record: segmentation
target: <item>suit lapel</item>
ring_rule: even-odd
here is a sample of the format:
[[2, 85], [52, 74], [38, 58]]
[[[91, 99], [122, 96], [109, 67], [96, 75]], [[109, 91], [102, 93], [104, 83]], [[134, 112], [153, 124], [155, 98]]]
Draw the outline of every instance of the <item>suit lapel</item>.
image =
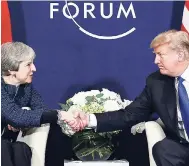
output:
[[170, 118], [173, 126], [174, 126], [174, 130], [177, 125], [177, 113], [176, 98], [176, 91], [174, 82], [174, 78], [168, 78], [168, 80], [166, 80], [164, 85], [165, 97], [165, 101], [166, 105], [169, 115]]

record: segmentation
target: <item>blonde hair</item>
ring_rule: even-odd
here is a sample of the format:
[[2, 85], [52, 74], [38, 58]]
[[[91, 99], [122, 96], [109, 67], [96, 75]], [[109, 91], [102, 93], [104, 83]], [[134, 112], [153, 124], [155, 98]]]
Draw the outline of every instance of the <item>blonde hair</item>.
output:
[[154, 48], [164, 44], [168, 43], [171, 49], [179, 52], [179, 51], [183, 50], [185, 54], [185, 58], [188, 59], [189, 59], [189, 37], [188, 33], [184, 32], [185, 31], [170, 30], [165, 32], [164, 32], [157, 35], [152, 41], [150, 45], [150, 49], [151, 48], [155, 49]]

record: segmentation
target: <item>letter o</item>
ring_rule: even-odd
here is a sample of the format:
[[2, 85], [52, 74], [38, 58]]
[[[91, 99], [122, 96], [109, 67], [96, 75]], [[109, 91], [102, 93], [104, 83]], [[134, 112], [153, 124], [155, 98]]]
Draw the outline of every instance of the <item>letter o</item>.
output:
[[[69, 4], [68, 2], [66, 6], [66, 3], [62, 9], [63, 14], [66, 18], [71, 19], [72, 19], [72, 16], [74, 18], [78, 16], [79, 12], [79, 8], [75, 3], [69, 2]], [[68, 8], [70, 6], [74, 6], [76, 10], [75, 14], [70, 16], [70, 14], [69, 16], [66, 12], [67, 6], [68, 4]]]

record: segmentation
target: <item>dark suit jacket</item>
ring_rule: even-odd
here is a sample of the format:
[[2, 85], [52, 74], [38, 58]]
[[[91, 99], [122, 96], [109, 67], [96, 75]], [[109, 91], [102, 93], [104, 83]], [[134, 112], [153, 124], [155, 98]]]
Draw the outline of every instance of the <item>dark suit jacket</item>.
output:
[[95, 114], [97, 118], [97, 132], [116, 130], [131, 126], [139, 122], [145, 121], [149, 121], [149, 117], [154, 111], [158, 114], [165, 125], [165, 127], [168, 132], [170, 137], [178, 141], [183, 140], [179, 135], [178, 128], [177, 112], [176, 101], [176, 91], [174, 81], [175, 78], [166, 76], [161, 74], [158, 70], [157, 72], [153, 73], [147, 78], [145, 87], [141, 94], [128, 106], [123, 110], [112, 112], [105, 113], [101, 114]]

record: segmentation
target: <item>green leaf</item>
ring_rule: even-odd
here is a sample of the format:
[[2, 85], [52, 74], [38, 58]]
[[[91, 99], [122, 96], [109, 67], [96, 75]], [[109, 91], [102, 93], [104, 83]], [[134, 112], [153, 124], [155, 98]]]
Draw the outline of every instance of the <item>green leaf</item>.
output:
[[96, 95], [97, 98], [100, 98], [105, 94], [101, 93]]
[[85, 98], [87, 101], [88, 102], [92, 102], [94, 98], [93, 96], [88, 96]]
[[63, 110], [67, 111], [69, 108], [69, 106], [65, 104], [59, 103], [60, 106], [62, 110]]

